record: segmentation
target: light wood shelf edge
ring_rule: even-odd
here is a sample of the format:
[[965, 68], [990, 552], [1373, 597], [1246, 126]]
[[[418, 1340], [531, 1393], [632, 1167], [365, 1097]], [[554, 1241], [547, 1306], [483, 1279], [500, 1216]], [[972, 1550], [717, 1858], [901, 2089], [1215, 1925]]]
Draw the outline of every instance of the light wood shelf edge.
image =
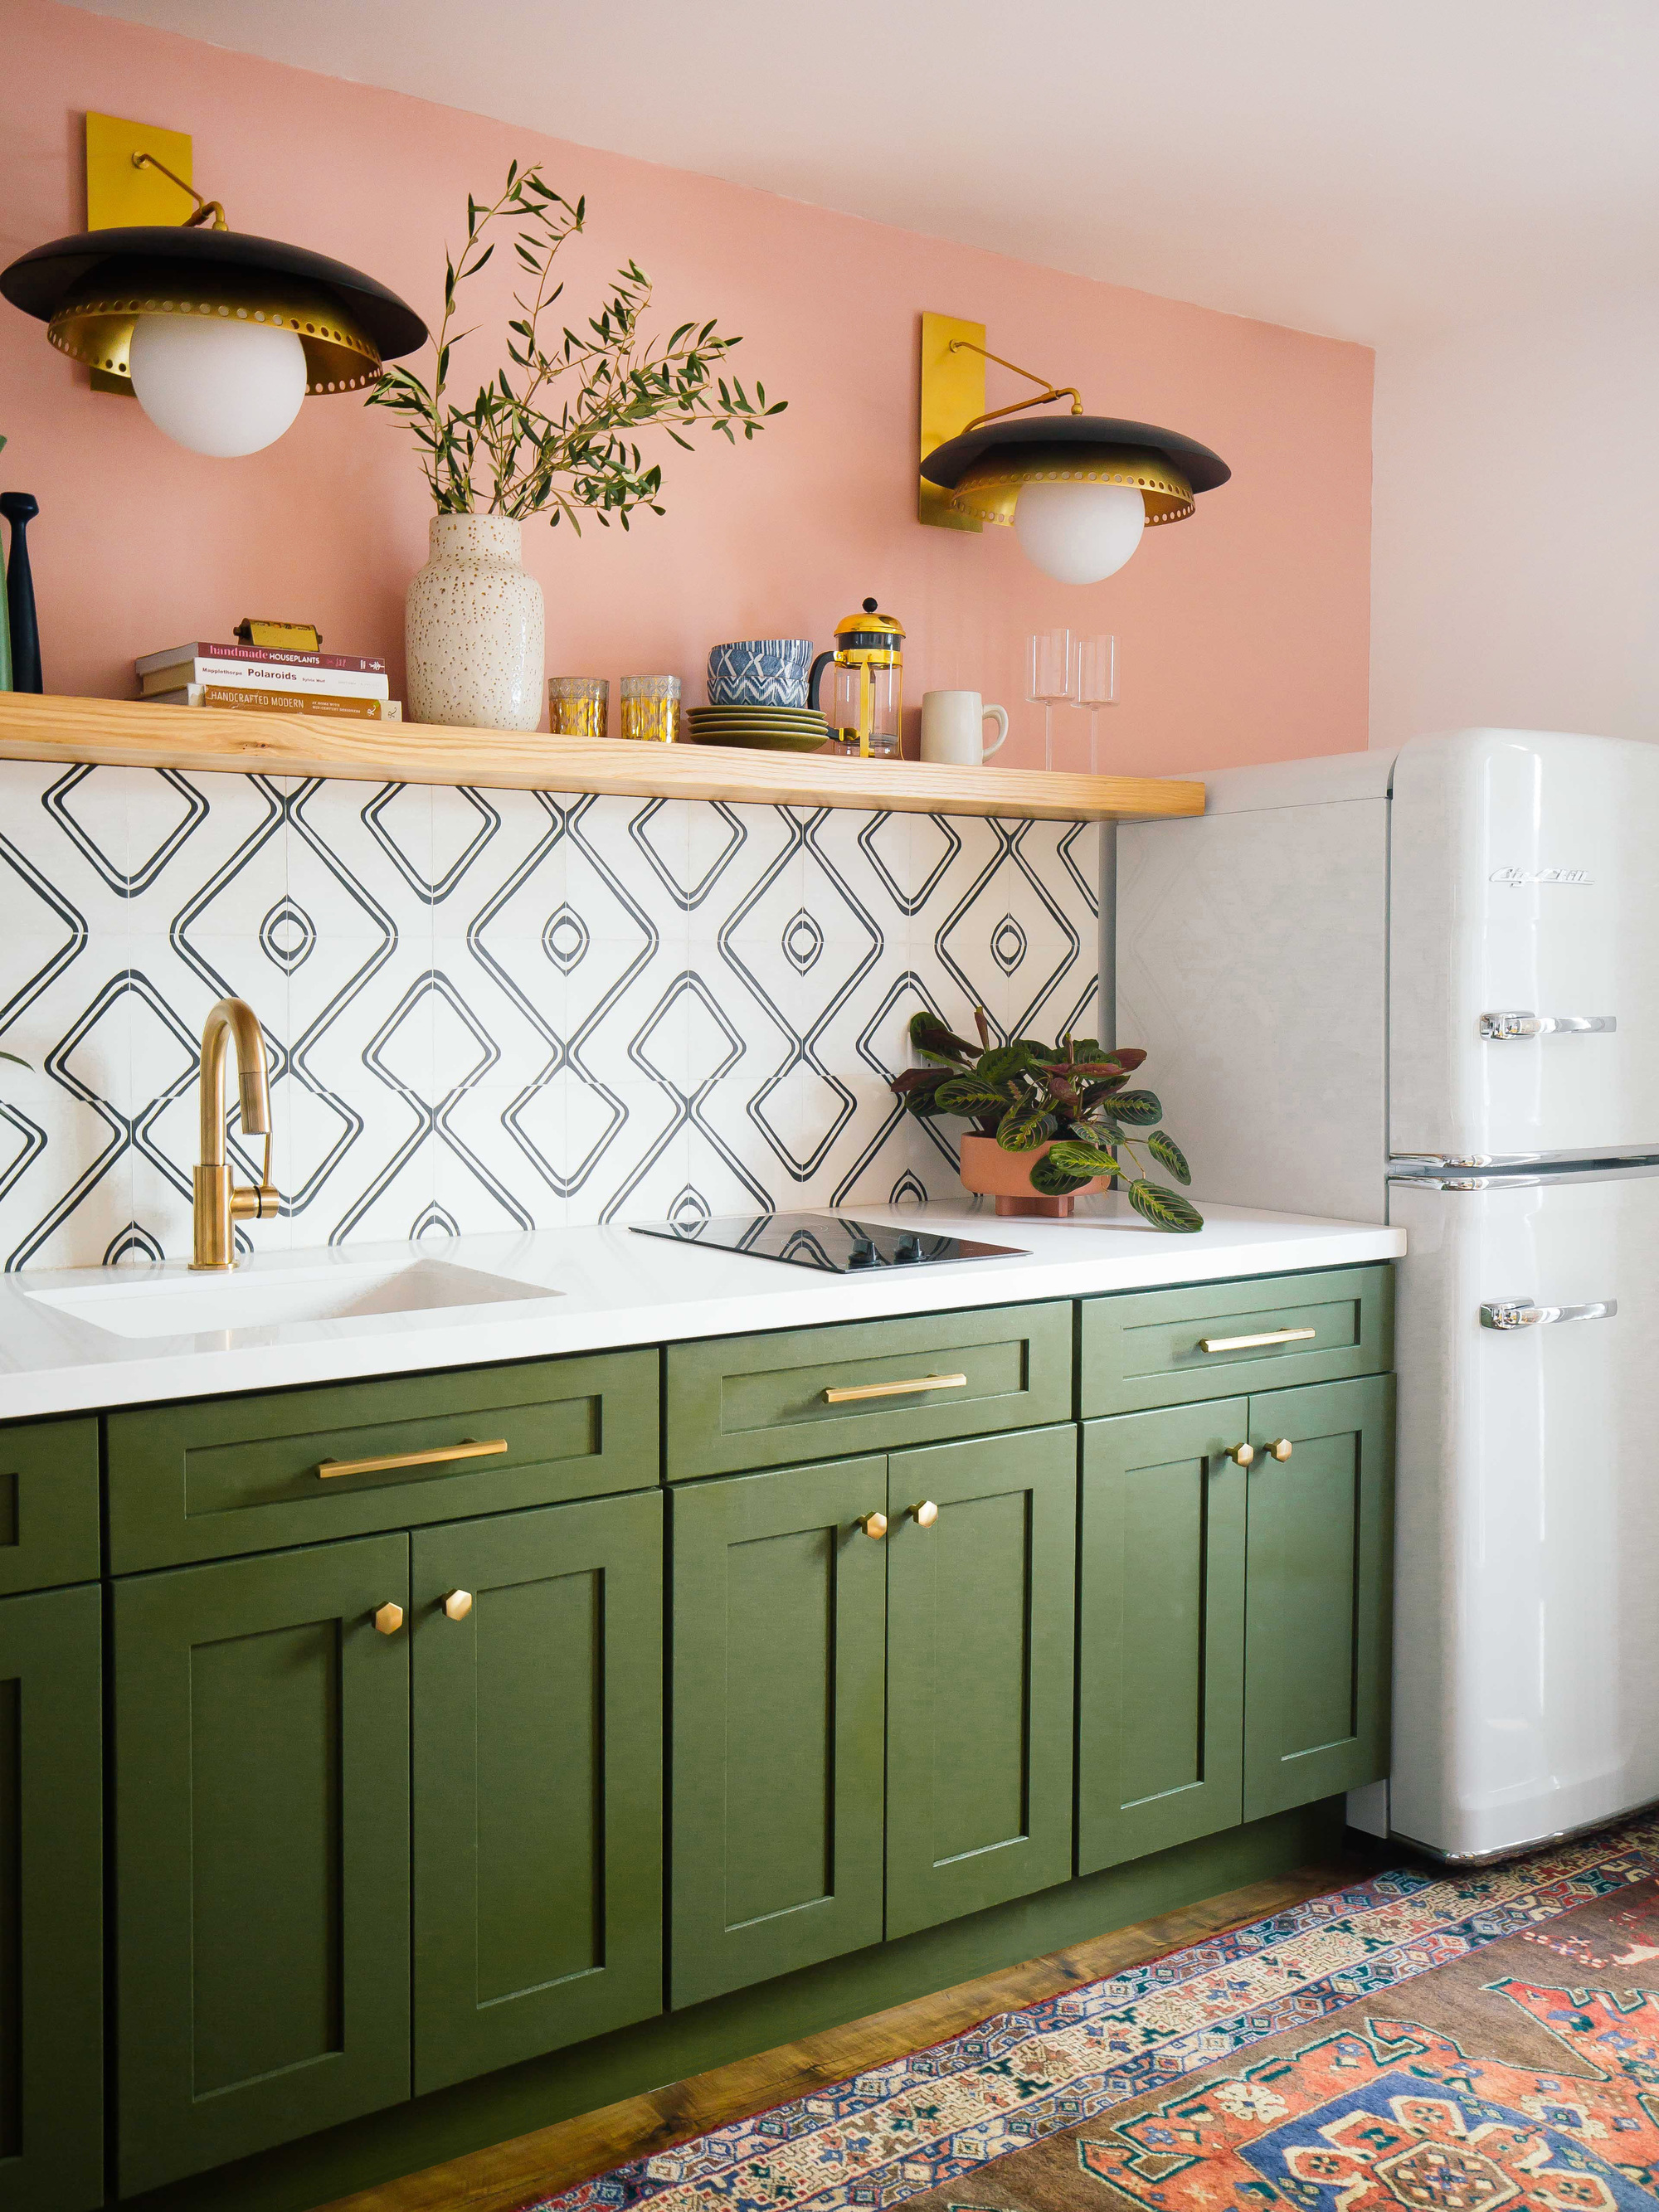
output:
[[679, 744], [669, 746], [307, 715], [155, 706], [143, 702], [0, 693], [0, 758], [248, 774], [775, 804], [1061, 820], [1127, 819], [1202, 814], [1205, 787], [1198, 781], [844, 760], [830, 757]]

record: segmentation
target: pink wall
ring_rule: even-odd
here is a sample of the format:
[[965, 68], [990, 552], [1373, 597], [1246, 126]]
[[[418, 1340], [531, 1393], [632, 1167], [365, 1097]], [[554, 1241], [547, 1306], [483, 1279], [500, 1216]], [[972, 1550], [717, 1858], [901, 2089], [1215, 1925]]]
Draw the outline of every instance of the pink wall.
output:
[[[82, 226], [82, 114], [94, 108], [192, 132], [198, 183], [226, 203], [234, 227], [291, 240], [365, 267], [431, 317], [468, 191], [492, 195], [510, 159], [544, 161], [556, 187], [588, 196], [590, 228], [566, 250], [568, 300], [585, 313], [616, 261], [630, 253], [656, 276], [664, 323], [711, 313], [746, 337], [736, 365], [790, 406], [752, 447], [684, 454], [663, 441], [665, 518], [643, 517], [631, 532], [526, 526], [526, 558], [547, 592], [549, 672], [679, 672], [696, 701], [709, 644], [746, 635], [828, 635], [866, 592], [908, 626], [907, 698], [935, 684], [977, 687], [1015, 714], [1006, 763], [1041, 765], [1041, 709], [1023, 704], [1024, 638], [1037, 626], [1117, 631], [1123, 703], [1104, 721], [1106, 766], [1152, 771], [1362, 748], [1366, 741], [1372, 355], [1366, 349], [1107, 286], [568, 143], [37, 0], [9, 0], [0, 88], [0, 243], [7, 255]], [[386, 653], [400, 689], [403, 585], [425, 557], [426, 494], [397, 419], [346, 398], [308, 400], [294, 430], [267, 453], [229, 464], [194, 457], [165, 441], [130, 400], [95, 395], [33, 321], [0, 304], [0, 478], [42, 501], [33, 537], [49, 690], [129, 696], [135, 654], [229, 628], [244, 613], [317, 620], [334, 648]], [[927, 307], [986, 321], [992, 346], [1080, 386], [1091, 409], [1170, 424], [1215, 447], [1235, 472], [1186, 525], [1151, 534], [1129, 568], [1101, 586], [1068, 589], [1040, 576], [1006, 530], [970, 537], [914, 522], [917, 313]], [[1086, 718], [1057, 714], [1058, 765], [1086, 765]], [[481, 380], [496, 357], [483, 334], [456, 357]], [[993, 404], [1018, 392], [994, 369]]]

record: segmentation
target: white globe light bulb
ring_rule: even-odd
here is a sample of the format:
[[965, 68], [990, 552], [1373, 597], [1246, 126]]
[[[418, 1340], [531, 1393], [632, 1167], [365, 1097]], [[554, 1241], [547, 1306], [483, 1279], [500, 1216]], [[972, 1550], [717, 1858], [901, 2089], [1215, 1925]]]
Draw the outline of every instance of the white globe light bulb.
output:
[[1035, 565], [1054, 580], [1075, 585], [1097, 581], [1116, 572], [1131, 558], [1139, 544], [1146, 519], [1142, 493], [1133, 486], [1075, 481], [1038, 481], [1022, 485], [1015, 504], [1014, 527], [1024, 550]]
[[164, 434], [193, 452], [216, 458], [238, 457], [264, 448], [283, 434], [295, 417], [306, 395], [307, 371], [303, 346], [296, 333], [277, 326], [215, 315], [141, 315], [134, 328], [128, 359], [135, 392], [146, 415]]

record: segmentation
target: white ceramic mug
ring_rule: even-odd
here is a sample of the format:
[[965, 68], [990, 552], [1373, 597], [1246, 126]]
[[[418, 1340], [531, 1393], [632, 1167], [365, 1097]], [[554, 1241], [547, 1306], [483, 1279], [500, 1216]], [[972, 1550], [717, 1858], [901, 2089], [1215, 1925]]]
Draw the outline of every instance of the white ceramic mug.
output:
[[[921, 758], [932, 763], [973, 767], [981, 765], [1006, 743], [1010, 720], [1004, 707], [982, 702], [981, 695], [972, 690], [941, 690], [927, 691], [922, 701], [921, 728]], [[988, 746], [983, 744], [983, 724], [987, 719], [994, 719], [1000, 729], [994, 742]]]

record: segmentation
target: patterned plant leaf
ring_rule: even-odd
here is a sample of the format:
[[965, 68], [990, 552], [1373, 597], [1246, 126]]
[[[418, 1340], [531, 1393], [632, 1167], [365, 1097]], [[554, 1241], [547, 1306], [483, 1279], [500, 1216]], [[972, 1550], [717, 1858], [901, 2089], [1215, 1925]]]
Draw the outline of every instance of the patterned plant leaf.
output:
[[1003, 1149], [1016, 1153], [1034, 1150], [1054, 1136], [1057, 1125], [1054, 1116], [1023, 1102], [1010, 1107], [998, 1124], [996, 1133], [997, 1141]]
[[972, 1061], [975, 1056], [975, 1047], [956, 1036], [931, 1012], [923, 1008], [912, 1016], [908, 1028], [913, 1048], [926, 1059], [940, 1065], [956, 1067]]
[[1016, 1044], [995, 1048], [980, 1056], [973, 1070], [975, 1074], [987, 1083], [996, 1085], [1006, 1083], [1025, 1075], [1035, 1065], [1032, 1056], [1024, 1045]]
[[1111, 1120], [1129, 1127], [1153, 1127], [1163, 1119], [1163, 1107], [1156, 1094], [1148, 1091], [1118, 1091], [1110, 1100], [1107, 1113]]
[[906, 1111], [915, 1118], [926, 1119], [938, 1117], [944, 1110], [939, 1103], [936, 1089], [924, 1088], [914, 1090], [902, 1095]]
[[1052, 1146], [1047, 1158], [1056, 1162], [1064, 1171], [1088, 1179], [1099, 1176], [1112, 1176], [1120, 1173], [1119, 1164], [1111, 1153], [1088, 1139], [1059, 1139]]
[[1053, 1197], [1068, 1195], [1092, 1181], [1093, 1176], [1067, 1170], [1055, 1161], [1053, 1148], [1033, 1161], [1029, 1171], [1032, 1188], [1041, 1195]]
[[1062, 1065], [1050, 1065], [1041, 1069], [1042, 1079], [1054, 1100], [1068, 1115], [1076, 1116], [1081, 1110], [1080, 1100], [1068, 1070]]
[[1005, 1092], [990, 1085], [971, 1073], [946, 1077], [933, 1094], [939, 1110], [970, 1117], [985, 1112], [1000, 1117], [1012, 1103]]
[[1203, 1228], [1203, 1218], [1189, 1200], [1178, 1193], [1146, 1179], [1137, 1179], [1128, 1185], [1127, 1194], [1132, 1207], [1156, 1226], [1174, 1233], [1193, 1233]]
[[1150, 1153], [1173, 1175], [1177, 1182], [1184, 1186], [1191, 1184], [1191, 1175], [1189, 1166], [1181, 1148], [1164, 1130], [1157, 1130], [1146, 1140]]

